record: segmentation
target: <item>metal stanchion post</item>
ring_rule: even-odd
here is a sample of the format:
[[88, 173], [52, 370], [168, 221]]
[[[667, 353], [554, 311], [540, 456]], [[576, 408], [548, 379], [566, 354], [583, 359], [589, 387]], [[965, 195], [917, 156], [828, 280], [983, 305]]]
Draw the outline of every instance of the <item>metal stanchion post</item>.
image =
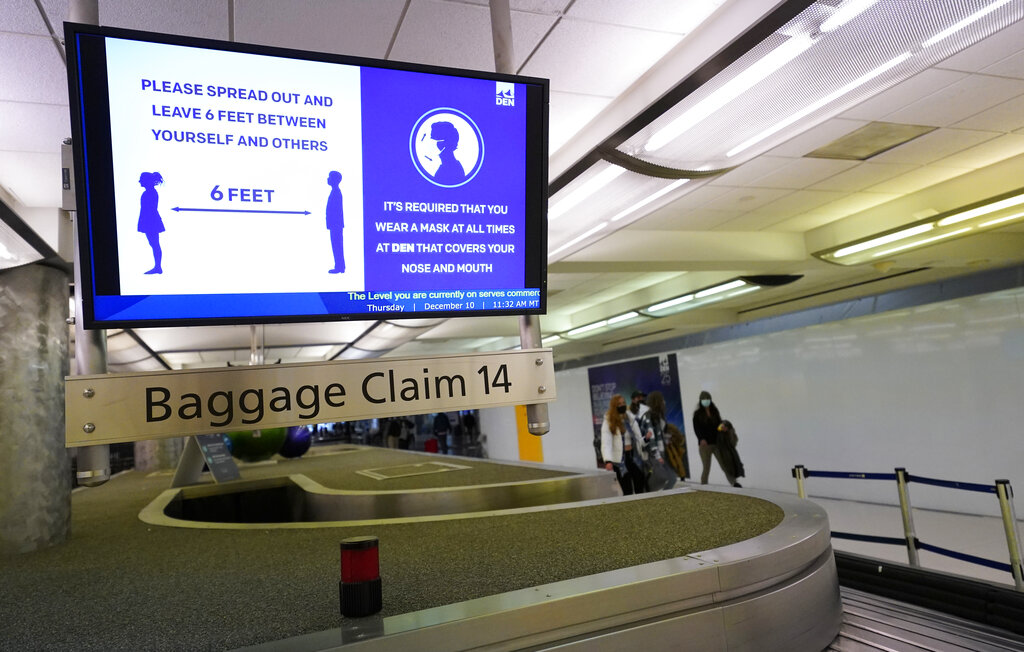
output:
[[1008, 479], [1000, 479], [995, 481], [997, 494], [999, 501], [1009, 553], [1011, 569], [1014, 579], [1016, 591], [1024, 591], [1024, 576], [1022, 576], [1022, 558], [1021, 545], [1012, 498], [1013, 494], [1011, 486]]
[[804, 465], [795, 465], [792, 470], [793, 477], [796, 479], [797, 483], [798, 497], [806, 499], [806, 494], [804, 485], [805, 473], [805, 469]]
[[901, 509], [909, 563], [913, 566], [920, 566], [917, 548], [916, 547], [916, 534], [914, 528], [908, 488], [907, 483], [907, 476], [906, 469], [902, 467], [897, 467], [895, 471], [897, 481], [900, 505]]

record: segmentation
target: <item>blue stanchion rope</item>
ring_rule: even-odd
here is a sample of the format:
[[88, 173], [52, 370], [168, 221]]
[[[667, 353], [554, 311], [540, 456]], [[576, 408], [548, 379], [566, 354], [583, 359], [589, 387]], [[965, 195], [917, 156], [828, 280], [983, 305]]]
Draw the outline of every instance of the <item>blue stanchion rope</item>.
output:
[[931, 545], [917, 540], [916, 545], [919, 550], [924, 550], [956, 559], [987, 567], [1012, 573], [1012, 568], [1010, 564], [996, 561]]
[[996, 489], [995, 485], [987, 485], [975, 483], [942, 480], [907, 474], [907, 481], [949, 488], [978, 492], [996, 494]]
[[804, 477], [820, 477], [877, 480], [895, 480], [897, 476], [893, 473], [866, 473], [856, 472], [814, 471], [804, 469]]

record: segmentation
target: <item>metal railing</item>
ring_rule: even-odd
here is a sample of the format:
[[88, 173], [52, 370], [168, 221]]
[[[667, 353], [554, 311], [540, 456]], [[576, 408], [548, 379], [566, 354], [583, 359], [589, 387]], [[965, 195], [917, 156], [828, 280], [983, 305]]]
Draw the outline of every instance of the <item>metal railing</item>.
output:
[[[1014, 510], [1012, 487], [1007, 479], [999, 479], [990, 485], [937, 479], [910, 475], [903, 466], [896, 468], [893, 473], [874, 473], [809, 470], [800, 464], [792, 468], [792, 475], [796, 479], [798, 495], [802, 498], [807, 498], [804, 483], [806, 478], [815, 477], [866, 480], [888, 480], [896, 482], [903, 523], [904, 538], [878, 536], [832, 531], [833, 538], [902, 546], [906, 547], [910, 565], [920, 567], [918, 552], [924, 550], [970, 563], [1012, 573], [1016, 590], [1024, 592], [1024, 573], [1022, 569], [1021, 540]], [[965, 491], [995, 494], [998, 498], [1010, 560], [1008, 564], [937, 546], [922, 541], [916, 536], [908, 488], [911, 482]]]

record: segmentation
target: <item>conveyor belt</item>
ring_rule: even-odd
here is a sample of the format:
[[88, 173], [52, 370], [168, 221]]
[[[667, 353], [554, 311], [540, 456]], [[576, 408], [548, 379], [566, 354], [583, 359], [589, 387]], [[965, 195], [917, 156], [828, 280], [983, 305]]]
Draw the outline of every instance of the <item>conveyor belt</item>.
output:
[[871, 652], [880, 650], [898, 652], [924, 651], [947, 652], [1000, 652], [1024, 650], [1024, 638], [1009, 632], [932, 610], [842, 587], [843, 621], [839, 634], [827, 650], [841, 652]]

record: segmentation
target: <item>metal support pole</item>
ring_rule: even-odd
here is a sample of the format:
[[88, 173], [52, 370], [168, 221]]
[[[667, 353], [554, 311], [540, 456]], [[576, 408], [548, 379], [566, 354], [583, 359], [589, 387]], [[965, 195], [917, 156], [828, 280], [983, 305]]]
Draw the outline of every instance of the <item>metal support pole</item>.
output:
[[[78, 259], [78, 232], [77, 225], [73, 223], [75, 262], [74, 266], [75, 286], [75, 374], [81, 375], [106, 374], [107, 367], [106, 330], [85, 330], [82, 325], [83, 319], [80, 265]], [[109, 444], [80, 447], [77, 452], [77, 468], [76, 475], [78, 484], [89, 487], [102, 485], [110, 479]]]
[[797, 482], [797, 486], [798, 496], [803, 499], [806, 499], [806, 493], [804, 485], [805, 473], [805, 469], [804, 465], [797, 465], [793, 467], [792, 473]]
[[1022, 575], [1022, 557], [1021, 542], [1012, 498], [1014, 493], [1008, 479], [1000, 479], [995, 481], [1008, 547], [1011, 569], [1014, 580], [1016, 591], [1024, 591], [1024, 575]]
[[[107, 373], [106, 330], [94, 330], [86, 331], [81, 325], [82, 305], [80, 263], [78, 259], [78, 233], [77, 224], [72, 223], [73, 237], [75, 292], [75, 374], [80, 375], [103, 374]], [[77, 452], [77, 477], [79, 485], [90, 486], [103, 485], [110, 477], [109, 445], [95, 445], [97, 446], [80, 447]], [[71, 0], [68, 5], [68, 18], [70, 22], [98, 25], [98, 0]]]
[[[514, 55], [509, 0], [489, 0], [492, 37], [494, 50], [495, 70], [499, 73], [510, 74], [514, 73]], [[519, 322], [522, 349], [532, 349], [541, 347], [541, 335], [538, 316], [532, 315], [520, 315]], [[531, 434], [538, 435], [546, 434], [550, 429], [547, 404], [531, 404], [526, 406], [528, 429]]]
[[489, 3], [495, 64], [495, 72], [510, 74], [514, 73], [514, 53], [512, 37], [510, 8], [508, 0], [490, 0]]
[[98, 0], [71, 0], [68, 6], [68, 18], [69, 22], [92, 25], [98, 25], [98, 19], [99, 15], [98, 8]]
[[[550, 429], [548, 405], [544, 403], [526, 405], [528, 430], [531, 434], [538, 435], [546, 434]], [[522, 349], [539, 348], [541, 339], [539, 323], [539, 317], [532, 315], [521, 315], [519, 319], [521, 342]], [[538, 364], [542, 363], [542, 359], [538, 358]]]
[[907, 474], [905, 468], [899, 466], [895, 471], [898, 487], [899, 498], [906, 541], [909, 564], [913, 566], [920, 566], [916, 544], [916, 536], [914, 528], [907, 481]]
[[257, 325], [254, 324], [250, 326], [250, 365], [262, 365], [265, 361], [265, 354], [264, 341], [265, 325], [261, 324]]

